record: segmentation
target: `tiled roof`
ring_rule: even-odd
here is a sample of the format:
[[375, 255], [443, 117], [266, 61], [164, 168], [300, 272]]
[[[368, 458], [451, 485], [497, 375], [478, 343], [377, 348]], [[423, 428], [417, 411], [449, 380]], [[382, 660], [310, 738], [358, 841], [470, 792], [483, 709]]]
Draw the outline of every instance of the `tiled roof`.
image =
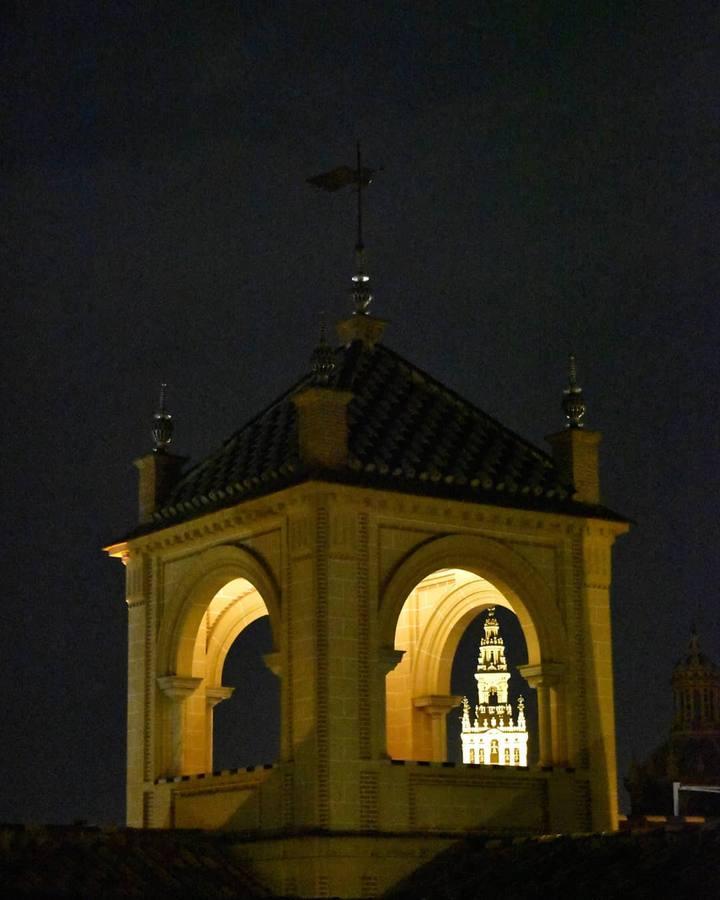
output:
[[111, 898], [129, 897], [146, 898], [252, 898], [268, 896], [267, 892], [233, 859], [231, 838], [221, 834], [209, 835], [198, 832], [116, 829], [64, 826], [0, 826], [0, 879], [4, 897]]
[[[380, 343], [371, 348], [358, 340], [335, 351], [336, 368], [329, 385], [353, 393], [349, 408], [349, 460], [344, 470], [323, 473], [323, 478], [420, 494], [429, 494], [498, 505], [552, 510], [619, 518], [603, 508], [582, 506], [572, 501], [572, 487], [561, 481], [552, 458]], [[224, 442], [218, 449], [182, 476], [145, 531], [164, 527], [318, 475], [305, 469], [299, 455], [296, 410], [291, 398], [312, 382], [309, 372], [291, 389]]]
[[676, 822], [666, 828], [656, 826], [652, 833], [573, 835], [552, 835], [529, 839], [511, 838], [469, 837], [455, 843], [383, 895], [388, 900], [415, 900], [419, 898], [440, 898], [452, 900], [481, 897], [512, 898], [516, 900], [535, 900], [546, 897], [568, 900], [647, 898], [694, 898], [720, 896], [720, 833], [717, 828], [704, 829]]

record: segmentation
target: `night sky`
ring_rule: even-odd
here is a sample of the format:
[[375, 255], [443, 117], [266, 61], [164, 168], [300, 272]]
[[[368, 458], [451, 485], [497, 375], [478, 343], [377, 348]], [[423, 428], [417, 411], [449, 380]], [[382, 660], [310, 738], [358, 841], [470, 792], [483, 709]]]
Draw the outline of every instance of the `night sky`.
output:
[[602, 430], [602, 480], [605, 503], [635, 520], [634, 529], [616, 545], [613, 603], [619, 770], [657, 745], [670, 726], [670, 673], [697, 619], [705, 649], [720, 663], [717, 531], [718, 488], [719, 98], [718, 4], [596, 2], [261, 2], [165, 3], [161, 2], [6, 3], [0, 28], [2, 148], [0, 239], [3, 301], [3, 555], [0, 654], [2, 710], [0, 821], [109, 823], [123, 821], [126, 621], [123, 568], [99, 550], [135, 524], [136, 477], [131, 460], [150, 450], [149, 426], [160, 381], [168, 381], [178, 452], [198, 459], [281, 393], [306, 368], [324, 309], [331, 322], [351, 312], [346, 291], [353, 264], [353, 197], [313, 190], [304, 179], [353, 160], [354, 140], [362, 137], [368, 165], [385, 167], [368, 191], [366, 239], [376, 315], [389, 319], [387, 344], [536, 444], [563, 424], [560, 403], [568, 351], [576, 351], [591, 427]]

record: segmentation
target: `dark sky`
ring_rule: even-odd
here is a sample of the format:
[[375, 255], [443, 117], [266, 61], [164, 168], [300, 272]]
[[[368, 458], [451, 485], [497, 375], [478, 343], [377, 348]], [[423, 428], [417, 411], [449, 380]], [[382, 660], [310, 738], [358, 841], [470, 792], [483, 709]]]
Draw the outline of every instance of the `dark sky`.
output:
[[352, 196], [314, 192], [304, 178], [353, 159], [354, 140], [362, 136], [368, 163], [385, 167], [368, 194], [367, 235], [376, 314], [391, 320], [386, 343], [536, 443], [563, 424], [559, 407], [567, 352], [575, 350], [589, 406], [588, 424], [603, 431], [602, 472], [605, 501], [637, 522], [617, 546], [613, 605], [620, 768], [649, 751], [667, 731], [670, 715], [669, 675], [697, 617], [705, 648], [720, 662], [717, 531], [718, 485], [719, 103], [718, 13], [716, 3], [390, 2], [83, 2], [6, 4], [0, 35], [3, 72], [0, 245], [3, 293], [3, 579], [0, 638], [3, 707], [0, 821], [121, 821], [123, 814], [126, 618], [122, 568], [99, 551], [134, 522], [136, 486], [132, 460], [150, 449], [148, 428], [160, 380], [167, 380], [179, 451], [197, 459], [287, 387], [306, 366], [323, 308], [333, 321], [351, 311], [346, 291], [352, 267]]

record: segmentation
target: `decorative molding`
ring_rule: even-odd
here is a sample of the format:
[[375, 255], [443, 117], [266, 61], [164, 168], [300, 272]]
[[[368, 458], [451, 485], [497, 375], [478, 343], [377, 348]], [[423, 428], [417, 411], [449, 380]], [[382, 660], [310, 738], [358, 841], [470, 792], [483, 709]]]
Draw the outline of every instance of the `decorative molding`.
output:
[[312, 541], [311, 520], [309, 515], [304, 515], [300, 517], [291, 517], [288, 521], [289, 549], [290, 555], [295, 558], [309, 554], [312, 549]]
[[317, 669], [316, 692], [317, 765], [318, 781], [317, 790], [318, 812], [318, 823], [321, 828], [330, 827], [329, 736], [329, 684], [328, 591], [328, 509], [322, 506], [316, 510], [315, 543], [316, 597], [316, 663]]
[[[531, 533], [543, 530], [565, 535], [587, 530], [613, 537], [626, 532], [629, 527], [626, 523], [549, 511], [533, 511], [473, 502], [466, 500], [444, 500], [381, 489], [316, 481], [307, 482], [281, 489], [273, 494], [241, 501], [236, 505], [202, 515], [188, 521], [172, 524], [148, 534], [129, 539], [130, 551], [160, 552], [164, 549], [192, 541], [223, 534], [273, 517], [286, 516], [292, 508], [305, 505], [320, 493], [342, 501], [361, 505], [368, 510], [416, 520], [420, 517], [435, 522], [440, 521], [470, 528], [481, 526], [483, 531], [490, 527], [506, 531]], [[118, 557], [124, 543], [116, 543], [105, 549]]]
[[143, 776], [146, 782], [153, 779], [155, 738], [153, 724], [155, 720], [155, 694], [154, 681], [156, 658], [156, 605], [153, 600], [152, 568], [147, 554], [141, 554], [139, 558], [143, 573], [143, 594], [146, 598], [145, 624], [144, 635], [144, 691], [143, 714]]
[[562, 681], [566, 667], [561, 663], [549, 660], [545, 660], [538, 665], [523, 665], [517, 666], [517, 670], [522, 677], [526, 680], [531, 688], [535, 689], [539, 687], [548, 687], [556, 685]]
[[202, 682], [203, 678], [188, 677], [171, 674], [157, 677], [157, 683], [161, 691], [171, 700], [185, 700], [195, 692]]
[[583, 557], [582, 534], [574, 534], [572, 540], [573, 597], [572, 611], [574, 620], [570, 635], [574, 645], [572, 656], [575, 662], [575, 667], [573, 683], [577, 701], [575, 707], [577, 726], [577, 764], [579, 768], [587, 768], [589, 763], [588, 728], [585, 658], [583, 585]]
[[364, 831], [376, 831], [379, 826], [379, 786], [378, 771], [371, 772], [360, 772], [359, 779], [359, 817], [360, 829]]
[[143, 791], [142, 818], [143, 828], [147, 829], [152, 827], [153, 825], [154, 792], [152, 791]]
[[[371, 755], [371, 676], [369, 663], [370, 651], [370, 604], [368, 578], [369, 572], [369, 529], [367, 513], [360, 513], [357, 531], [357, 563], [356, 590], [358, 609], [358, 634], [357, 638], [358, 656], [358, 751], [360, 759], [369, 759]], [[353, 527], [351, 536], [355, 537], [355, 528]]]
[[206, 705], [212, 709], [219, 703], [231, 697], [235, 690], [235, 687], [225, 686], [218, 686], [214, 687], [205, 687], [205, 693]]
[[283, 774], [282, 809], [282, 819], [284, 827], [291, 828], [294, 823], [294, 787], [293, 772], [286, 770]]
[[282, 654], [278, 651], [275, 651], [264, 654], [262, 658], [265, 665], [275, 676], [280, 677], [282, 676]]
[[406, 652], [405, 650], [398, 650], [393, 647], [387, 646], [380, 646], [377, 650], [377, 661], [383, 675], [387, 675], [391, 671], [397, 667], [403, 658]]

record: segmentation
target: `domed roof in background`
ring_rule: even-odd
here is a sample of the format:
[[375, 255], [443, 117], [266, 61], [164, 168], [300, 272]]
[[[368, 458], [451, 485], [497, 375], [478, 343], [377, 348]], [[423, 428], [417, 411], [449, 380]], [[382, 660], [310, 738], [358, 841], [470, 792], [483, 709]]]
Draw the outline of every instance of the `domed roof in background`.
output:
[[[687, 649], [674, 668], [672, 679], [674, 702], [674, 719], [669, 737], [642, 762], [634, 762], [624, 782], [631, 796], [633, 814], [671, 814], [673, 810], [672, 783], [720, 785], [720, 669], [701, 651], [697, 630], [693, 628]], [[694, 813], [718, 815], [720, 804], [715, 795], [695, 794], [687, 802]]]
[[673, 679], [680, 677], [687, 672], [696, 672], [699, 670], [704, 670], [709, 673], [717, 674], [720, 671], [716, 665], [700, 650], [699, 637], [695, 628], [693, 627], [687, 650], [677, 662], [673, 675]]

